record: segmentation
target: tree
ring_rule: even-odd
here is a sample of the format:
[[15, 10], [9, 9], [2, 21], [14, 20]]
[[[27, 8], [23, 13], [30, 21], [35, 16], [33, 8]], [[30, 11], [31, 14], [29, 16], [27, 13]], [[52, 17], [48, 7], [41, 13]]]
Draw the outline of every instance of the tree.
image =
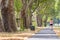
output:
[[3, 20], [4, 27], [6, 32], [13, 32], [17, 31], [15, 20], [14, 13], [14, 0], [2, 0], [1, 5], [2, 5], [1, 12]]
[[1, 11], [1, 1], [3, 0], [0, 0], [0, 32], [4, 32], [5, 31], [3, 23], [2, 19], [3, 20], [2, 18]]
[[[4, 32], [6, 30], [4, 29], [4, 25], [2, 20], [3, 20], [0, 12], [0, 32]], [[1, 12], [1, 11], [0, 11]]]
[[20, 23], [24, 25], [21, 25], [22, 27], [29, 28], [30, 24], [28, 19], [30, 18], [28, 15], [28, 11], [29, 7], [33, 2], [35, 0], [28, 0], [30, 1], [26, 0], [22, 0], [22, 5], [23, 3], [22, 10], [20, 12], [20, 19], [21, 19]]

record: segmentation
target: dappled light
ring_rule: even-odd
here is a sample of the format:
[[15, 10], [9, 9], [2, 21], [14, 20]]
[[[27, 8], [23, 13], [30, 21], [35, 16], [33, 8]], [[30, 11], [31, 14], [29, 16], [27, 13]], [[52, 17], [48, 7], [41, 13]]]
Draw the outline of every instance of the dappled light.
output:
[[[10, 39], [16, 40], [14, 39], [19, 40], [24, 40], [24, 39], [28, 40], [32, 40], [32, 39], [29, 38], [33, 38], [33, 40], [34, 40], [36, 38], [41, 38], [39, 39], [43, 38], [47, 38], [45, 39], [49, 38], [56, 39], [54, 38], [59, 39], [60, 39], [60, 0], [0, 0], [0, 37], [2, 37], [2, 38], [0, 38], [2, 40], [2, 39], [4, 36], [4, 39], [8, 39], [12, 40]], [[8, 38], [5, 38], [6, 36]]]

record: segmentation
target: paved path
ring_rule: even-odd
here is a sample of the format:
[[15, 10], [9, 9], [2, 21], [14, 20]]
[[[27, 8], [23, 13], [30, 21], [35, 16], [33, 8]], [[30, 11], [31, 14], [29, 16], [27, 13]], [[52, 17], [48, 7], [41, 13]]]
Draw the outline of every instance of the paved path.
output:
[[59, 38], [53, 30], [54, 29], [48, 28], [46, 28], [40, 31], [30, 38], [27, 39], [30, 40], [39, 40], [39, 39], [43, 40], [41, 39], [46, 40], [44, 39], [48, 40], [52, 40], [50, 39], [58, 40], [56, 39], [60, 40]]

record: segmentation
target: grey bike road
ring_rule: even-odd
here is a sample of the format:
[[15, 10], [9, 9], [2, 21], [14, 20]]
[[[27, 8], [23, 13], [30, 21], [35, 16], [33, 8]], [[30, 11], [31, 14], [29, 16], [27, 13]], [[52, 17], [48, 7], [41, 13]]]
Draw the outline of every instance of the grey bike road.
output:
[[46, 28], [39, 31], [39, 32], [32, 36], [33, 37], [28, 38], [28, 40], [60, 40], [60, 39], [53, 30], [54, 29], [48, 28]]

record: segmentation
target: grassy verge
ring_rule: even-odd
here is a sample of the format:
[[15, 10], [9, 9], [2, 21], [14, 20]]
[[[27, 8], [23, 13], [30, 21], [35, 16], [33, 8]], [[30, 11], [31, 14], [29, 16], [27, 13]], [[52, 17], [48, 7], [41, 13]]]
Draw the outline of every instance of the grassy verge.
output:
[[35, 31], [31, 31], [30, 29], [25, 29], [25, 31], [18, 32], [14, 33], [8, 33], [4, 32], [0, 33], [0, 39], [4, 38], [2, 39], [4, 40], [19, 40], [17, 39], [21, 40], [25, 40], [25, 39], [30, 37], [34, 35], [36, 35], [34, 34], [38, 32], [42, 29], [44, 28], [42, 27], [37, 27]]
[[[42, 29], [44, 28], [36, 28], [36, 30], [34, 31], [29, 30], [31, 29], [25, 29], [25, 31], [18, 32], [14, 33], [4, 33], [6, 32], [0, 33], [0, 37], [12, 37], [13, 35], [13, 37], [17, 36], [20, 37], [21, 36], [22, 37], [28, 35], [29, 37], [31, 35], [31, 37], [33, 33], [34, 34], [41, 30]], [[29, 35], [29, 34], [30, 34], [30, 35]]]
[[60, 27], [55, 27], [54, 30], [56, 33], [56, 35], [60, 37]]

